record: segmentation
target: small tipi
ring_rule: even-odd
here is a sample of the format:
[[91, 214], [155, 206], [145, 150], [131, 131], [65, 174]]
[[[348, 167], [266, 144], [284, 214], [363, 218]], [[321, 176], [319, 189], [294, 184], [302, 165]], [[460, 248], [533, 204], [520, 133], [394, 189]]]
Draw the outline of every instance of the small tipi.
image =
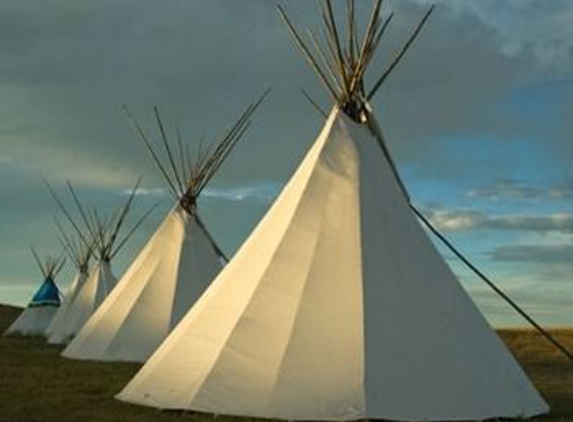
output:
[[89, 263], [93, 250], [94, 242], [92, 239], [89, 244], [85, 244], [79, 236], [74, 236], [67, 233], [60, 223], [55, 221], [60, 234], [60, 240], [63, 245], [68, 257], [75, 266], [77, 271], [64, 296], [60, 306], [46, 330], [46, 337], [50, 337], [53, 333], [57, 331], [67, 318], [68, 312], [89, 276]]
[[434, 421], [475, 420], [503, 417], [527, 417], [545, 412], [549, 409], [508, 350], [493, 331], [455, 277], [412, 213], [406, 192], [398, 176], [369, 102], [416, 36], [429, 15], [424, 18], [394, 62], [368, 91], [363, 76], [391, 17], [381, 19], [381, 0], [376, 0], [365, 38], [358, 40], [353, 1], [348, 1], [348, 30], [344, 36], [336, 23], [329, 0], [324, 3], [326, 46], [312, 33], [319, 51], [313, 55], [283, 12], [286, 22], [336, 103], [317, 139], [265, 217], [197, 303], [119, 395], [120, 400], [168, 409], [186, 409], [210, 413], [290, 420], [363, 420]]
[[37, 291], [28, 305], [11, 326], [6, 330], [5, 335], [40, 336], [45, 336], [47, 328], [60, 306], [60, 293], [55, 283], [55, 279], [65, 264], [65, 259], [61, 257], [57, 258], [48, 257], [42, 262], [36, 252], [32, 247], [33, 255], [39, 267], [44, 279], [43, 283]]
[[81, 203], [70, 184], [69, 187], [88, 235], [79, 229], [79, 224], [74, 221], [66, 210], [65, 213], [83, 241], [85, 246], [91, 245], [89, 239], [93, 239], [96, 262], [89, 275], [77, 293], [73, 301], [69, 306], [65, 319], [56, 327], [48, 339], [49, 343], [58, 344], [67, 343], [74, 337], [91, 315], [99, 306], [114, 287], [117, 280], [111, 269], [111, 261], [123, 247], [132, 234], [148, 214], [147, 212], [121, 240], [119, 235], [130, 209], [139, 184], [139, 181], [124, 205], [121, 205], [118, 210], [108, 217], [103, 216], [96, 209], [88, 210]]
[[133, 120], [137, 131], [165, 179], [176, 204], [118, 283], [116, 287], [64, 351], [63, 356], [68, 358], [113, 361], [133, 361], [144, 362], [154, 351], [200, 296], [222, 268], [226, 259], [200, 219], [197, 201], [200, 195], [250, 124], [249, 119], [259, 103], [249, 106], [233, 126], [213, 149], [201, 149], [194, 160], [189, 155], [190, 148], [182, 143], [180, 137], [177, 145], [170, 145], [157, 109], [155, 113], [168, 162], [164, 164], [140, 126]]

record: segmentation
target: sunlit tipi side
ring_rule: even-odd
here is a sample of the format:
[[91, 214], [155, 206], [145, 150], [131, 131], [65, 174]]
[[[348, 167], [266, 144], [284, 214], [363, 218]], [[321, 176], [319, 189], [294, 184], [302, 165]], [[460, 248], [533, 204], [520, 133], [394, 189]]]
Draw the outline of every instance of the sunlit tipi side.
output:
[[5, 335], [40, 336], [45, 336], [47, 328], [60, 306], [60, 294], [54, 280], [64, 266], [65, 259], [48, 257], [43, 261], [40, 260], [34, 249], [32, 249], [33, 254], [36, 261], [44, 278], [43, 283], [37, 291], [28, 305], [10, 327], [6, 330]]
[[170, 145], [158, 113], [155, 108], [157, 121], [166, 155], [170, 159], [166, 165], [162, 163], [148, 138], [138, 124], [133, 120], [140, 136], [162, 173], [172, 194], [176, 200], [176, 204], [129, 268], [116, 287], [64, 351], [62, 355], [69, 358], [111, 361], [145, 361], [154, 351], [200, 296], [223, 267], [225, 258], [200, 219], [197, 201], [201, 193], [246, 130], [257, 103], [249, 106], [213, 150], [202, 149], [194, 160], [189, 155], [189, 149], [179, 141], [177, 145]]
[[93, 250], [94, 241], [92, 240], [87, 246], [79, 236], [70, 236], [58, 221], [57, 226], [60, 233], [60, 239], [67, 253], [69, 258], [75, 266], [77, 270], [61, 302], [60, 306], [46, 330], [45, 336], [49, 338], [63, 323], [67, 319], [67, 315], [71, 305], [74, 303], [78, 294], [88, 278], [89, 274], [89, 263]]
[[58, 344], [67, 343], [75, 336], [91, 315], [99, 306], [114, 287], [117, 280], [111, 269], [111, 262], [143, 220], [148, 214], [144, 215], [121, 240], [118, 236], [123, 226], [139, 184], [139, 181], [126, 202], [110, 217], [104, 217], [94, 209], [88, 211], [81, 203], [70, 184], [69, 187], [85, 227], [85, 233], [79, 229], [79, 224], [74, 222], [59, 200], [58, 201], [69, 220], [82, 238], [85, 244], [89, 245], [89, 238], [94, 239], [94, 252], [97, 261], [68, 309], [65, 319], [56, 327], [48, 339], [49, 343]]
[[[382, 82], [366, 93], [362, 76], [386, 24], [380, 19], [380, 1], [376, 1], [367, 34], [359, 49], [355, 31], [353, 2], [349, 0], [350, 46], [342, 50], [330, 2], [326, 1], [324, 13], [330, 45], [328, 60], [341, 66], [331, 68], [332, 80], [303, 45], [336, 103], [311, 149], [268, 213], [211, 286], [117, 398], [121, 400], [167, 409], [186, 409], [211, 413], [291, 420], [342, 420], [375, 419], [407, 421], [483, 420], [488, 418], [531, 416], [547, 411], [547, 407], [518, 364], [479, 312], [416, 220], [368, 103]], [[414, 39], [426, 17], [407, 44]]]

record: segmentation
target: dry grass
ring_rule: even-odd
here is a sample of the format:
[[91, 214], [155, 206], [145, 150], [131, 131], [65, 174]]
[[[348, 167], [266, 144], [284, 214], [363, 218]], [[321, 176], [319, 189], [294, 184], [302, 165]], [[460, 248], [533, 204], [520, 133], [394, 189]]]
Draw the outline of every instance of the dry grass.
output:
[[[536, 332], [529, 330], [502, 330], [499, 334], [520, 362], [539, 390], [551, 406], [553, 416], [555, 421], [569, 422], [573, 421], [573, 364], [569, 361]], [[573, 350], [573, 329], [551, 330], [553, 335], [571, 350]]]
[[[81, 362], [63, 359], [58, 356], [61, 348], [49, 345], [38, 339], [10, 338], [0, 338], [0, 421], [20, 422], [115, 421], [161, 422], [180, 421], [212, 422], [215, 418], [208, 415], [177, 412], [166, 412], [122, 403], [112, 398], [137, 371], [139, 365], [131, 364]], [[552, 407], [552, 415], [537, 420], [560, 422], [573, 421], [573, 365], [568, 363], [533, 332], [524, 330], [505, 330], [500, 334], [523, 364], [526, 370]], [[16, 308], [0, 306], [0, 333], [8, 326], [20, 310]], [[569, 347], [573, 349], [573, 330], [554, 331]], [[229, 422], [239, 418], [217, 417], [218, 421]]]

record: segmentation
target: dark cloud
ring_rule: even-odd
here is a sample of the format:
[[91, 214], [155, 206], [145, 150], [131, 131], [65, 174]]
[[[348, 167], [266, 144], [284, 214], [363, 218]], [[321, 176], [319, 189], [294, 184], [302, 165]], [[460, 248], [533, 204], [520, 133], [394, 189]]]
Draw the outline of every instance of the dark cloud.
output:
[[[299, 95], [298, 86], [307, 87], [326, 105], [326, 96], [290, 39], [271, 2], [252, 0], [237, 2], [227, 0], [167, 1], [160, 5], [150, 0], [117, 2], [74, 2], [73, 6], [60, 0], [21, 2], [12, 0], [1, 4], [0, 25], [5, 36], [0, 47], [0, 89], [7, 100], [0, 108], [0, 135], [15, 159], [40, 166], [33, 158], [63, 152], [83, 157], [82, 162], [93, 162], [92, 184], [111, 168], [121, 168], [125, 174], [149, 173], [146, 157], [137, 145], [119, 107], [129, 102], [145, 122], [150, 120], [148, 105], [156, 102], [172, 117], [179, 117], [186, 137], [194, 139], [203, 134], [216, 135], [237, 114], [239, 109], [267, 86], [275, 87], [273, 97], [259, 114], [249, 138], [228, 169], [227, 178], [285, 180], [318, 129], [321, 121]], [[539, 75], [541, 59], [528, 50], [528, 43], [513, 49], [506, 46], [521, 39], [518, 31], [512, 36], [510, 19], [501, 26], [495, 7], [459, 5], [455, 2], [441, 2], [423, 35], [374, 101], [399, 165], [413, 164], [422, 176], [449, 177], [474, 171], [462, 162], [449, 159], [447, 150], [429, 147], [436, 138], [453, 134], [464, 136], [477, 130], [504, 134], [536, 131], [531, 119], [501, 117], [495, 106], [511, 89], [552, 77], [550, 69]], [[368, 77], [370, 81], [380, 74], [428, 5], [410, 1], [390, 4], [397, 14]], [[504, 7], [505, 15], [515, 12], [519, 22], [553, 22], [567, 6], [547, 8], [513, 5]], [[294, 21], [301, 26], [315, 23], [317, 15], [314, 2], [285, 2]], [[45, 173], [56, 172], [62, 160], [44, 164]], [[368, 2], [360, 2], [362, 21], [367, 17]], [[560, 41], [549, 37], [537, 37], [552, 45]], [[567, 28], [555, 27], [553, 33], [567, 32]], [[279, 158], [270, 165], [267, 156]]]
[[495, 0], [483, 0], [479, 2], [456, 2], [449, 0], [417, 0], [421, 4], [434, 3], [442, 5], [459, 17], [465, 15], [473, 16], [485, 26], [491, 29], [502, 53], [508, 56], [522, 55], [526, 53], [536, 58], [539, 66], [545, 65], [565, 67], [570, 63], [572, 58], [571, 53], [573, 29], [568, 25], [573, 13], [568, 0], [556, 0], [549, 2], [541, 0], [510, 0], [500, 3]]
[[548, 265], [555, 264], [566, 264], [573, 265], [573, 244], [561, 244], [559, 245], [511, 245], [499, 247], [490, 253], [491, 258], [495, 261], [510, 262], [516, 262], [534, 264], [544, 264]]
[[547, 186], [543, 186], [525, 183], [510, 179], [503, 179], [468, 191], [468, 196], [478, 198], [483, 198], [493, 200], [505, 200], [509, 199], [528, 200], [553, 199], [568, 199], [573, 198], [573, 182], [563, 182]]

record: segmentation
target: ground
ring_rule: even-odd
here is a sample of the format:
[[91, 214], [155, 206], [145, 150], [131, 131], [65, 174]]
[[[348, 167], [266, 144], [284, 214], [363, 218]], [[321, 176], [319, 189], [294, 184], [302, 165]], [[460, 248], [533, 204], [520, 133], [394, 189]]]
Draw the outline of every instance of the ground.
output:
[[[153, 409], [125, 404], [112, 398], [135, 373], [139, 364], [95, 363], [67, 360], [59, 357], [60, 347], [48, 345], [37, 339], [13, 338], [0, 338], [0, 421], [19, 422], [118, 421], [154, 422], [177, 421], [212, 422], [215, 418], [208, 415], [177, 412], [165, 412]], [[522, 364], [552, 408], [552, 416], [535, 419], [536, 421], [573, 422], [573, 366], [536, 333], [528, 330], [504, 330], [499, 333]], [[4, 331], [21, 309], [0, 305], [0, 332]], [[571, 349], [573, 349], [573, 329], [552, 331], [555, 335]], [[218, 417], [219, 422], [236, 422], [245, 420], [236, 418]]]

